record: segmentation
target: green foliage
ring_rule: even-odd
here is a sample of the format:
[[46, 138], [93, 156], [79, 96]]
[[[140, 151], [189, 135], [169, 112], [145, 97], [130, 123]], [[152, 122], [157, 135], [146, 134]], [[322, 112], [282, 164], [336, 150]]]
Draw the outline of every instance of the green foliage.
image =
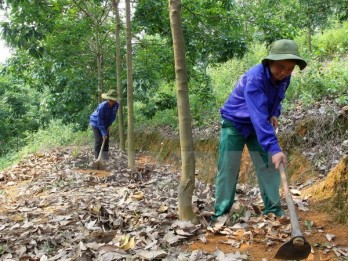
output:
[[348, 19], [348, 1], [344, 0], [334, 0], [333, 3], [333, 7], [335, 10], [335, 18], [342, 22], [343, 21], [347, 21]]
[[153, 126], [161, 125], [165, 125], [174, 126], [178, 123], [176, 105], [177, 107], [175, 88], [172, 82], [170, 85], [163, 82], [160, 87], [161, 92], [153, 93], [152, 97], [148, 97], [148, 100], [144, 102], [143, 100], [135, 102], [134, 107], [136, 118], [136, 122], [142, 124], [146, 124], [150, 122]]
[[[74, 126], [79, 129], [86, 129], [88, 125], [88, 116], [94, 108], [98, 95], [98, 86], [100, 91], [116, 85], [115, 76], [110, 80], [106, 78], [104, 86], [104, 74], [109, 76], [111, 70], [115, 75], [114, 42], [114, 37], [112, 33], [115, 24], [108, 22], [114, 20], [100, 19], [106, 23], [94, 25], [93, 21], [100, 21], [95, 18], [102, 14], [109, 16], [107, 12], [103, 12], [100, 1], [88, 2], [79, 4], [70, 1], [56, 2], [49, 5], [44, 5], [39, 1], [16, 1], [9, 2], [8, 15], [11, 21], [3, 24], [3, 35], [6, 41], [15, 51], [10, 63], [6, 65], [6, 74], [12, 74], [32, 88], [46, 94], [42, 102], [43, 114], [49, 119], [63, 119], [63, 123], [79, 123]], [[97, 65], [96, 61], [97, 53], [104, 58], [102, 62], [104, 67], [99, 78], [97, 75]], [[28, 55], [27, 51], [31, 52], [42, 49], [39, 48], [44, 46], [45, 52], [40, 52], [39, 59], [33, 59]], [[89, 15], [84, 16], [80, 8], [88, 8]]]
[[[169, 126], [175, 129], [178, 128], [178, 117], [177, 110], [175, 109], [165, 109], [167, 110], [157, 111], [150, 120], [144, 117], [141, 117], [141, 114], [136, 114], [136, 118], [135, 120], [139, 126], [143, 125], [147, 127], [154, 128], [154, 127]], [[142, 105], [138, 103], [137, 103], [133, 106], [136, 108], [134, 108], [136, 112], [140, 111], [142, 107]]]
[[232, 59], [225, 63], [215, 65], [208, 68], [207, 72], [211, 79], [212, 87], [216, 101], [215, 107], [219, 108], [221, 107], [239, 79], [245, 71], [249, 69], [252, 66], [258, 63], [265, 57], [266, 51], [265, 47], [256, 43], [251, 49], [249, 53], [241, 59], [236, 58]]
[[[187, 61], [189, 72], [192, 67], [199, 65], [203, 66], [209, 62], [218, 62], [225, 61], [233, 57], [243, 55], [246, 51], [246, 42], [244, 36], [243, 23], [238, 19], [234, 18], [239, 16], [233, 2], [225, 1], [213, 2], [209, 0], [182, 1], [182, 10], [183, 30], [185, 41], [185, 47], [188, 58]], [[167, 40], [168, 48], [172, 44], [167, 2], [145, 1], [137, 1], [137, 5], [134, 16], [134, 28], [135, 32], [144, 32], [150, 35], [159, 35]]]
[[144, 106], [141, 112], [147, 119], [149, 119], [153, 118], [156, 113], [164, 110], [171, 109], [175, 108], [177, 104], [176, 101], [176, 97], [172, 95], [161, 92], [160, 92], [152, 98], [150, 102]]
[[8, 75], [10, 76], [0, 78], [0, 114], [2, 121], [2, 126], [0, 129], [1, 142], [0, 151], [0, 155], [4, 155], [10, 150], [14, 150], [23, 145], [24, 131], [36, 131], [42, 123], [42, 119], [39, 113], [40, 101], [40, 94], [34, 90], [30, 89], [30, 87], [14, 77], [13, 75]]
[[168, 8], [168, 2], [164, 1], [157, 1], [137, 0], [137, 7], [134, 14], [135, 18], [135, 22], [133, 26], [134, 30], [139, 32], [144, 31], [149, 34], [152, 35], [160, 34], [164, 34], [168, 36], [170, 33], [169, 27], [170, 21], [169, 23]]
[[313, 36], [313, 41], [314, 53], [315, 57], [322, 58], [320, 59], [327, 58], [332, 58], [336, 56], [344, 56], [348, 51], [348, 40], [347, 36], [348, 32], [348, 22], [347, 21], [335, 24], [333, 28], [328, 29], [324, 30], [321, 34], [317, 34]]
[[[291, 39], [297, 36], [301, 27], [301, 12], [299, 12], [300, 8], [298, 1], [284, 1], [266, 0], [256, 1], [250, 0], [248, 1], [241, 1], [241, 4], [239, 13], [241, 13], [248, 29], [247, 35], [248, 34], [251, 42], [255, 42], [255, 40], [266, 43], [267, 46], [276, 40], [284, 38]], [[282, 8], [279, 8], [280, 4]]]
[[89, 141], [87, 132], [78, 132], [74, 131], [75, 127], [74, 124], [64, 125], [61, 120], [55, 120], [50, 122], [46, 129], [40, 128], [36, 133], [30, 132], [25, 132], [25, 139], [26, 145], [17, 152], [12, 151], [12, 152], [0, 158], [0, 170], [18, 161], [22, 158], [29, 154], [34, 153], [41, 150], [49, 150], [53, 148], [69, 145], [84, 145]]
[[336, 0], [299, 0], [300, 7], [301, 8], [297, 10], [301, 13], [302, 19], [303, 27], [308, 28], [312, 31], [316, 28], [325, 28], [326, 25], [331, 14], [335, 12], [335, 10], [333, 10], [333, 4]]
[[31, 56], [37, 58], [41, 58], [44, 54], [45, 51], [44, 40], [46, 36], [52, 29], [58, 14], [57, 9], [53, 8], [51, 4], [34, 3], [31, 1], [21, 0], [23, 1], [12, 1], [5, 3], [10, 7], [11, 11], [11, 22], [4, 22], [1, 24], [2, 30], [2, 36], [10, 45], [26, 51]]
[[209, 76], [197, 73], [194, 78], [190, 81], [189, 86], [189, 94], [191, 115], [193, 123], [193, 125], [199, 125], [197, 126], [205, 125], [210, 122], [211, 117], [217, 112], [214, 107], [216, 103], [215, 98], [213, 91], [211, 82]]
[[49, 125], [48, 128], [44, 129], [40, 128], [35, 134], [27, 132], [26, 134], [27, 146], [21, 151], [26, 151], [30, 153], [43, 149], [49, 149], [69, 144], [79, 143], [83, 141], [83, 133], [74, 131], [75, 127], [74, 124], [64, 125], [61, 120], [52, 120]]
[[157, 36], [147, 36], [139, 40], [139, 43], [134, 44], [134, 53], [136, 54], [133, 60], [133, 79], [134, 95], [135, 99], [147, 102], [153, 95], [157, 93], [162, 82], [170, 82], [174, 80], [175, 76], [173, 64], [173, 49], [168, 47], [168, 41]]
[[[295, 71], [287, 96], [285, 107], [290, 106], [293, 99], [299, 99], [308, 105], [325, 97], [335, 99], [342, 105], [347, 104], [347, 78], [348, 22], [341, 18], [347, 16], [346, 0], [289, 1], [262, 0], [238, 1], [184, 0], [182, 4], [182, 12], [191, 112], [194, 125], [203, 125], [218, 117], [220, 108], [242, 74], [250, 67], [260, 62], [267, 52], [266, 47], [276, 38], [297, 38], [303, 56], [309, 58], [309, 65], [303, 72]], [[14, 50], [14, 55], [3, 69], [0, 84], [0, 115], [2, 122], [0, 148], [2, 154], [25, 145], [29, 140], [24, 138], [24, 133], [46, 129], [51, 119], [60, 120], [75, 130], [87, 129], [89, 116], [97, 104], [98, 86], [104, 91], [116, 85], [114, 36], [115, 22], [112, 16], [105, 17], [105, 23], [100, 24], [98, 19], [103, 13], [102, 1], [82, 2], [71, 1], [53, 2], [45, 6], [39, 0], [8, 1], [10, 21], [2, 24], [4, 39]], [[177, 126], [177, 117], [173, 52], [168, 11], [168, 2], [139, 0], [136, 5], [133, 20], [133, 73], [136, 122]], [[313, 53], [307, 53], [307, 27], [316, 28], [318, 34], [312, 35]], [[124, 65], [124, 28], [121, 28], [121, 58]], [[122, 68], [122, 85], [126, 91], [126, 65]], [[103, 57], [101, 75], [98, 76], [97, 57]], [[127, 99], [123, 99], [124, 110], [127, 111]], [[336, 16], [344, 23], [333, 23]], [[32, 59], [28, 52], [39, 58]], [[83, 8], [91, 15], [84, 15]]]
[[[336, 49], [332, 49], [327, 53], [335, 54], [335, 59], [322, 62], [315, 54], [304, 71], [299, 71], [297, 68], [293, 74], [291, 84], [287, 92], [284, 104], [284, 109], [290, 109], [291, 105], [294, 100], [300, 100], [309, 107], [313, 102], [318, 101], [324, 98], [336, 99], [336, 101], [343, 106], [348, 104], [348, 62], [347, 57]], [[255, 64], [260, 62], [267, 54], [266, 48], [262, 45], [255, 44], [244, 58], [240, 59], [232, 59], [225, 63], [208, 67], [208, 74], [211, 78], [214, 94], [216, 101], [216, 106], [221, 107], [241, 75], [248, 69]], [[337, 35], [341, 36], [335, 40], [336, 46], [345, 46], [346, 38], [344, 33], [348, 29], [344, 29], [348, 26], [344, 23], [341, 27], [337, 28]], [[329, 44], [330, 35], [335, 34], [335, 29], [325, 31], [321, 34], [315, 36], [317, 42], [325, 43]], [[299, 42], [303, 43], [301, 37]], [[345, 54], [348, 52], [345, 49]], [[302, 56], [306, 57], [306, 54]]]
[[291, 100], [298, 99], [308, 106], [310, 106], [313, 102], [318, 101], [326, 97], [332, 99], [336, 99], [337, 102], [343, 106], [348, 104], [348, 91], [347, 87], [348, 83], [348, 61], [345, 59], [337, 59], [339, 60], [328, 61], [324, 63], [318, 62], [314, 60], [311, 63], [303, 72], [295, 73], [287, 94], [287, 102], [291, 103]]
[[[155, 115], [153, 118], [153, 120], [155, 124], [154, 126], [169, 126], [173, 127], [174, 129], [178, 128], [178, 117], [177, 110], [165, 110], [160, 113]], [[158, 125], [157, 124], [158, 122]]]

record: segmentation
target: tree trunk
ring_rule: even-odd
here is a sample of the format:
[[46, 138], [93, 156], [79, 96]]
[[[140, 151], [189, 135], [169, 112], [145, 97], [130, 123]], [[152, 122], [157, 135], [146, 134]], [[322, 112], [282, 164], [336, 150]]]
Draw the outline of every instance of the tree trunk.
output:
[[171, 29], [173, 42], [175, 65], [176, 79], [179, 126], [181, 152], [182, 168], [182, 173], [180, 182], [178, 200], [179, 216], [179, 220], [190, 221], [197, 224], [197, 217], [193, 211], [192, 202], [192, 197], [195, 184], [195, 162], [192, 132], [190, 109], [188, 91], [188, 85], [184, 45], [184, 40], [182, 28], [181, 11], [181, 0], [169, 0], [170, 16]]
[[127, 97], [128, 119], [128, 135], [127, 139], [128, 143], [128, 167], [134, 167], [135, 163], [134, 148], [134, 123], [133, 100], [133, 88], [132, 65], [132, 44], [131, 42], [132, 38], [131, 34], [130, 5], [130, 0], [126, 0], [126, 29], [127, 51]]
[[122, 88], [121, 73], [122, 69], [121, 64], [121, 58], [120, 37], [120, 21], [119, 10], [118, 6], [120, 1], [118, 0], [113, 0], [113, 4], [114, 10], [116, 17], [115, 40], [116, 50], [116, 68], [117, 92], [120, 100], [120, 106], [118, 112], [118, 119], [119, 141], [120, 150], [125, 151], [125, 143], [124, 126], [123, 121], [124, 123], [123, 114], [122, 93]]
[[309, 21], [308, 23], [307, 30], [308, 28], [307, 37], [308, 45], [308, 49], [310, 53], [312, 52], [311, 33], [312, 35], [311, 25]]
[[103, 58], [101, 52], [100, 54], [99, 46], [97, 46], [97, 56], [96, 54], [97, 62], [97, 71], [98, 85], [97, 90], [98, 88], [98, 103], [100, 103], [102, 101], [101, 94], [103, 92], [103, 88], [102, 71], [102, 66], [103, 62], [102, 60]]

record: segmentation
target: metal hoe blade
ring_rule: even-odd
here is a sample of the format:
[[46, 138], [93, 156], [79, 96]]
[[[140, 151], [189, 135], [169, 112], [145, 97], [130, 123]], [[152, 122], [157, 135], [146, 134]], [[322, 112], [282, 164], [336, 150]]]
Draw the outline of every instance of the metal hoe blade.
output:
[[289, 188], [285, 171], [282, 163], [279, 168], [287, 204], [290, 216], [291, 228], [291, 240], [288, 242], [282, 245], [278, 251], [275, 256], [276, 259], [291, 260], [299, 260], [307, 258], [311, 251], [311, 246], [305, 239], [304, 235], [301, 230], [296, 211], [291, 194]]
[[98, 161], [98, 160], [94, 162], [92, 166], [93, 169], [98, 170], [105, 170], [105, 168], [101, 162], [102, 161]]
[[103, 170], [106, 168], [102, 165], [101, 160], [102, 152], [105, 144], [105, 140], [103, 140], [101, 148], [99, 153], [98, 158], [92, 165], [92, 168], [98, 170]]
[[276, 259], [291, 260], [299, 260], [306, 259], [309, 255], [311, 251], [311, 245], [306, 241], [305, 240], [303, 245], [295, 245], [292, 239], [291, 241], [287, 242], [280, 247], [275, 256]]

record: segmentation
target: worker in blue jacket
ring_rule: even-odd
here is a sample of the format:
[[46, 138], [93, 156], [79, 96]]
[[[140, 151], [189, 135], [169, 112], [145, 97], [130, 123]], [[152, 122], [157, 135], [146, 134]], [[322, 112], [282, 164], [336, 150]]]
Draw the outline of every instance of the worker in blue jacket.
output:
[[279, 191], [280, 177], [278, 169], [281, 163], [286, 165], [287, 160], [278, 142], [275, 130], [278, 126], [278, 118], [281, 113], [281, 102], [290, 83], [291, 74], [297, 64], [302, 71], [307, 65], [306, 61], [300, 57], [296, 43], [291, 40], [284, 39], [274, 42], [267, 57], [263, 59], [261, 63], [256, 65], [250, 69], [242, 76], [223, 106], [220, 110], [221, 118], [221, 131], [218, 164], [218, 171], [216, 179], [215, 210], [212, 220], [229, 212], [233, 204], [239, 175], [243, 147], [246, 145], [255, 168], [260, 190], [264, 205], [263, 214], [274, 213], [277, 217], [284, 214], [281, 208]]
[[105, 139], [105, 142], [102, 154], [102, 159], [108, 159], [109, 157], [108, 150], [109, 152], [109, 128], [115, 120], [119, 105], [117, 94], [116, 90], [110, 90], [106, 93], [102, 93], [102, 98], [106, 100], [100, 103], [90, 117], [90, 124], [93, 130], [95, 141], [95, 158], [97, 159], [99, 155], [101, 149], [102, 143]]

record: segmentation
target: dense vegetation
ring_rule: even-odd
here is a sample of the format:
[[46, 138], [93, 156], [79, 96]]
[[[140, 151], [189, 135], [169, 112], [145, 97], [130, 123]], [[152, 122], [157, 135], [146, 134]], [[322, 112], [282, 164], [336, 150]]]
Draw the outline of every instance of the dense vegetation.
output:
[[[81, 1], [77, 0], [51, 1], [9, 0], [1, 7], [6, 11], [8, 20], [2, 22], [2, 37], [13, 51], [13, 56], [1, 65], [0, 86], [0, 112], [1, 118], [0, 139], [0, 168], [10, 164], [18, 155], [18, 151], [65, 144], [83, 140], [88, 124], [88, 117], [98, 102], [97, 96], [111, 88], [116, 88], [115, 59], [115, 16], [110, 1]], [[285, 104], [285, 110], [291, 110], [295, 100], [307, 106], [324, 99], [334, 100], [341, 106], [348, 105], [348, 37], [348, 10], [347, 1], [307, 0], [277, 1], [264, 0], [258, 1], [228, 1], [192, 0], [183, 2], [182, 11], [189, 80], [191, 111], [194, 125], [205, 125], [218, 119], [218, 110], [240, 75], [248, 68], [257, 63], [266, 55], [268, 45], [276, 39], [291, 38], [299, 43], [301, 53], [310, 63], [304, 72], [296, 71]], [[169, 125], [176, 128], [177, 120], [172, 45], [168, 13], [168, 3], [164, 1], [152, 1], [138, 0], [133, 2], [133, 69], [136, 129], [146, 125], [158, 126]], [[121, 57], [125, 65], [125, 36], [122, 28]], [[126, 66], [123, 65], [121, 82], [126, 97]], [[126, 99], [122, 99], [127, 113]], [[124, 8], [120, 5], [121, 14]]]

